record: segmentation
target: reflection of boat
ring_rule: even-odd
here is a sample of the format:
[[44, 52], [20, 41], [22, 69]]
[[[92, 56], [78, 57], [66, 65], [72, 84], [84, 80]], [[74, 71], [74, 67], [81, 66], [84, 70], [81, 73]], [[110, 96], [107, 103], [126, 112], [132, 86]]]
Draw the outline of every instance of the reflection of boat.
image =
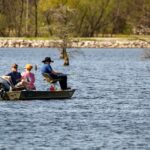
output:
[[59, 99], [57, 100], [62, 99], [70, 99], [74, 93], [75, 91], [75, 89], [68, 89], [68, 90], [52, 91], [14, 91], [8, 92], [1, 94], [0, 99], [1, 100], [50, 100]]

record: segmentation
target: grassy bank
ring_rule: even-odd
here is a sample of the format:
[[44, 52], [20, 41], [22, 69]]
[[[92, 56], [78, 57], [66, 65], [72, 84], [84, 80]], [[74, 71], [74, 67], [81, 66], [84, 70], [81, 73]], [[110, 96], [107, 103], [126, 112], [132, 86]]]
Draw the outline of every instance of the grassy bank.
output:
[[[101, 37], [103, 36], [97, 37], [81, 37], [71, 38], [72, 40], [87, 41], [99, 41], [103, 40], [101, 41], [106, 40], [136, 40], [140, 39], [139, 40], [141, 39], [150, 41], [150, 35], [114, 35], [111, 37]], [[59, 38], [57, 37], [0, 37], [0, 40], [8, 40], [6, 39], [10, 40], [8, 39], [12, 40], [10, 39], [21, 40], [59, 40]]]
[[[150, 48], [150, 37], [149, 35], [145, 36], [125, 35], [116, 35], [118, 36], [108, 37], [102, 37], [84, 38], [79, 37], [73, 38], [69, 38], [73, 41], [71, 42], [69, 42], [68, 47], [71, 48]], [[5, 38], [0, 38], [0, 47], [14, 47], [21, 48], [25, 47], [30, 48], [49, 48], [60, 47], [61, 44], [62, 46], [62, 41], [57, 38], [53, 37], [47, 38], [49, 37], [43, 37], [37, 38], [33, 37], [29, 38], [23, 37], [19, 38], [15, 37], [7, 37]]]

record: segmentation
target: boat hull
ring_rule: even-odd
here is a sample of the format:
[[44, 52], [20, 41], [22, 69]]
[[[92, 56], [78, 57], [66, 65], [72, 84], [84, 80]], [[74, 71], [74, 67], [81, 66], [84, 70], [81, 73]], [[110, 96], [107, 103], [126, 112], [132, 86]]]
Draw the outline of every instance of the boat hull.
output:
[[75, 89], [70, 89], [70, 90], [54, 91], [15, 91], [7, 92], [2, 96], [0, 98], [2, 100], [50, 100], [59, 99], [57, 100], [62, 99], [70, 99], [74, 93], [75, 91]]

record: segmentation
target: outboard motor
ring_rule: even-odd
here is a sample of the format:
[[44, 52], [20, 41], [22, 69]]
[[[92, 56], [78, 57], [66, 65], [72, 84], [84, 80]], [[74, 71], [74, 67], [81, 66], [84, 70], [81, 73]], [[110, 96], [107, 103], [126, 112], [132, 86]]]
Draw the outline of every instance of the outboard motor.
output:
[[6, 92], [10, 90], [11, 88], [11, 86], [9, 82], [5, 79], [1, 77], [0, 78], [0, 86], [1, 84], [0, 88], [4, 88], [2, 89]]
[[10, 91], [12, 88], [10, 84], [7, 80], [2, 78], [1, 76], [0, 78], [0, 95], [3, 99], [3, 97], [5, 93], [6, 92]]

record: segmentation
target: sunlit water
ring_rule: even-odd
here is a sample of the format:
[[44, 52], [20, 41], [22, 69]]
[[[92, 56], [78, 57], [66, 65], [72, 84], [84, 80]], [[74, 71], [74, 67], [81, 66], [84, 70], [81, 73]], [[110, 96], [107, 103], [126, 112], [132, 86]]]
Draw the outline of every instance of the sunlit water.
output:
[[83, 150], [118, 150], [122, 149], [141, 150], [150, 150], [150, 61], [141, 59], [143, 49], [87, 49], [69, 50], [70, 60], [70, 67], [63, 67], [63, 61], [59, 59], [59, 51], [56, 49], [0, 49], [0, 75], [8, 73], [12, 63], [19, 63], [19, 71], [22, 72], [26, 63], [36, 64], [38, 68], [37, 72], [33, 70], [36, 76], [36, 87], [40, 90], [46, 90], [48, 87], [47, 83], [44, 81], [40, 73], [41, 61], [47, 56], [51, 56], [55, 61], [53, 68], [68, 74], [68, 80], [69, 86], [77, 89], [71, 100], [64, 100], [60, 101], [56, 100], [48, 101], [37, 100], [33, 101], [17, 101], [13, 102], [5, 101], [0, 101], [0, 150]]

